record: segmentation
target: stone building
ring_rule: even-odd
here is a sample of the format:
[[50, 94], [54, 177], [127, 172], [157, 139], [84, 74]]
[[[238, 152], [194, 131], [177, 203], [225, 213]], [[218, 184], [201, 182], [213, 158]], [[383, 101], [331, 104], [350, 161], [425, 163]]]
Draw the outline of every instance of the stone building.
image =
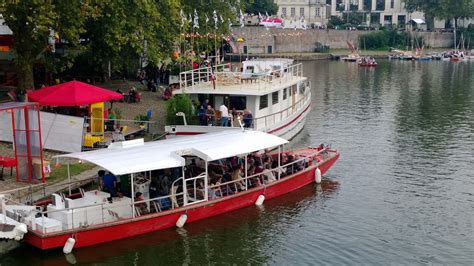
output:
[[313, 24], [316, 26], [322, 26], [326, 25], [330, 16], [330, 5], [328, 5], [326, 0], [273, 0], [278, 6], [278, 11], [277, 15], [281, 17], [289, 19], [293, 18], [299, 20], [302, 16], [306, 21], [307, 25]]
[[400, 27], [405, 27], [406, 23], [413, 19], [423, 19], [424, 15], [420, 12], [409, 13], [405, 8], [403, 0], [331, 0], [331, 14], [333, 15], [340, 16], [344, 18], [348, 16], [352, 13], [362, 14], [364, 17], [363, 21], [365, 25], [373, 24], [384, 25], [396, 25]]

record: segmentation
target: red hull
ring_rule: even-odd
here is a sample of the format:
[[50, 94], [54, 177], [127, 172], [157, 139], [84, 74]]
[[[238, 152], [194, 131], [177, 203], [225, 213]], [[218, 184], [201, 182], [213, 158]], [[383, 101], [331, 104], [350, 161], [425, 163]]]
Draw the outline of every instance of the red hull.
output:
[[[32, 232], [27, 233], [24, 238], [26, 242], [41, 249], [50, 249], [64, 246], [68, 238], [74, 235], [76, 241], [75, 248], [89, 246], [148, 233], [172, 227], [174, 227], [181, 214], [187, 213], [188, 217], [187, 222], [192, 222], [218, 215], [249, 206], [254, 205], [259, 195], [264, 194], [266, 199], [271, 199], [298, 189], [313, 182], [315, 178], [315, 166], [291, 176], [283, 178], [267, 187], [261, 186], [238, 194], [216, 199], [214, 200], [156, 214], [152, 214], [133, 219], [125, 220], [108, 225], [101, 225], [94, 228], [89, 228], [78, 231], [46, 236], [41, 236]], [[339, 157], [338, 153], [337, 155], [319, 166], [322, 174], [328, 171]]]

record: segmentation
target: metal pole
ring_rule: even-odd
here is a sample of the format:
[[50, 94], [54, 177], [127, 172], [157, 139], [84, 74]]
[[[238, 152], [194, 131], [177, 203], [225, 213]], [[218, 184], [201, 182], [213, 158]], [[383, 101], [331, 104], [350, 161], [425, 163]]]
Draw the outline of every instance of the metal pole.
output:
[[135, 218], [135, 214], [134, 201], [134, 175], [132, 172], [131, 177], [131, 190], [132, 206], [132, 217]]
[[204, 191], [205, 189], [204, 194], [205, 200], [208, 200], [208, 163], [207, 160], [205, 163], [207, 164], [205, 166], [206, 174], [204, 178]]
[[70, 164], [68, 161], [67, 166], [67, 171], [69, 184], [68, 186], [69, 192], [69, 196], [71, 196], [71, 181], [70, 168]]
[[186, 206], [188, 202], [187, 199], [187, 192], [185, 176], [185, 168], [183, 165], [183, 181], [182, 179], [183, 185], [183, 206]]
[[280, 168], [281, 164], [281, 146], [282, 148], [281, 144], [279, 147], [278, 145], [278, 180], [280, 179], [281, 175], [281, 166]]
[[247, 153], [245, 156], [245, 163], [244, 161], [245, 167], [244, 171], [245, 177], [245, 186], [246, 190], [248, 190], [248, 186], [247, 171], [248, 167], [247, 162]]

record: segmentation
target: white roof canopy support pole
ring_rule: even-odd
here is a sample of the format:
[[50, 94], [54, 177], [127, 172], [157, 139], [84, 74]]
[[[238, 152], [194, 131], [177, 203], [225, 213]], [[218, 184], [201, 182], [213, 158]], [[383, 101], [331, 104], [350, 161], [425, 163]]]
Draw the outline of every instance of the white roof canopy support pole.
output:
[[281, 175], [281, 158], [282, 146], [284, 145], [279, 145], [278, 147], [278, 151], [277, 155], [278, 159], [278, 180], [280, 179]]
[[68, 188], [69, 192], [69, 196], [71, 196], [71, 179], [70, 168], [70, 164], [68, 161], [67, 166], [68, 181], [69, 183]]
[[208, 169], [208, 161], [205, 161], [205, 166], [206, 174], [204, 178], [204, 197], [207, 202], [208, 199], [208, 178], [209, 174]]
[[132, 218], [135, 218], [135, 208], [134, 203], [135, 199], [134, 186], [134, 175], [132, 172], [131, 177], [131, 196], [132, 206], [131, 204], [132, 212]]
[[183, 177], [182, 181], [183, 189], [183, 206], [186, 206], [188, 204], [187, 191], [186, 183], [185, 172], [185, 168], [184, 166], [182, 167], [183, 171]]
[[248, 181], [247, 177], [248, 167], [247, 158], [248, 154], [245, 154], [244, 161], [245, 159], [244, 163], [245, 167], [244, 165], [245, 170], [244, 168], [245, 184], [245, 189], [248, 190]]

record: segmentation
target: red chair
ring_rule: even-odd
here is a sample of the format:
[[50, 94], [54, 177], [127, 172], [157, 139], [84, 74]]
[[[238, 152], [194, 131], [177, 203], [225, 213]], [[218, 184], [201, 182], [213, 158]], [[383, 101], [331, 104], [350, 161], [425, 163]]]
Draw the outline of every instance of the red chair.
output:
[[4, 168], [10, 168], [11, 172], [10, 173], [11, 177], [13, 172], [13, 167], [15, 167], [17, 166], [17, 162], [16, 158], [10, 157], [0, 157], [0, 165], [2, 168], [1, 172], [1, 176], [3, 176], [3, 172]]

